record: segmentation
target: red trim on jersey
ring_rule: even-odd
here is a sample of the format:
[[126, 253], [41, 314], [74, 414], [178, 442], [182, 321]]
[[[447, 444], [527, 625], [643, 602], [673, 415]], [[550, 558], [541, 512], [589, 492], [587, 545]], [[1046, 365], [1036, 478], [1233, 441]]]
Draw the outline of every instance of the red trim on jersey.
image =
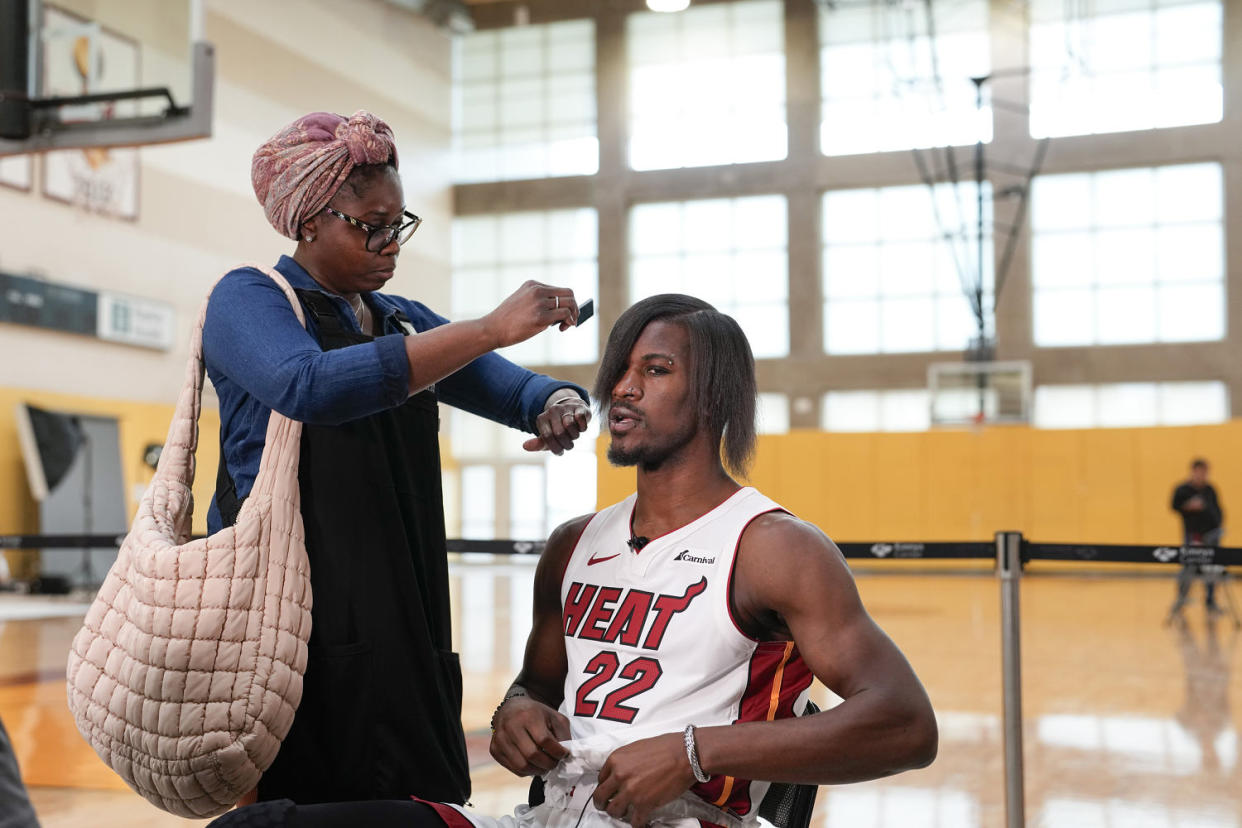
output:
[[751, 518], [742, 528], [736, 541], [732, 560], [730, 564], [728, 581], [726, 585], [726, 611], [735, 628], [743, 637], [758, 643], [759, 639], [753, 637], [743, 630], [733, 612], [733, 603], [732, 599], [734, 578], [741, 541], [746, 531], [753, 522], [761, 516], [778, 512], [792, 514], [780, 507], [775, 507], [758, 514]]
[[[770, 721], [795, 715], [793, 706], [797, 698], [810, 686], [813, 676], [798, 652], [794, 641], [784, 642], [760, 642], [752, 655], [749, 667], [748, 684], [741, 701], [737, 722], [758, 721]], [[696, 785], [691, 789], [702, 798], [739, 816], [746, 816], [755, 806], [750, 797], [750, 780], [715, 775], [706, 783]]]
[[412, 800], [426, 805], [433, 809], [443, 822], [450, 828], [475, 828], [474, 824], [460, 812], [448, 805], [440, 802], [433, 802], [411, 795]]
[[[596, 511], [587, 521], [579, 532], [577, 537], [574, 541], [573, 547], [570, 552], [565, 558], [560, 575], [558, 579], [558, 596], [564, 596], [564, 578], [570, 564], [577, 553], [578, 548], [584, 535], [594, 521], [598, 518], [600, 513]], [[564, 609], [564, 601], [562, 597], [561, 601], [562, 609], [562, 630], [564, 627], [563, 621]]]

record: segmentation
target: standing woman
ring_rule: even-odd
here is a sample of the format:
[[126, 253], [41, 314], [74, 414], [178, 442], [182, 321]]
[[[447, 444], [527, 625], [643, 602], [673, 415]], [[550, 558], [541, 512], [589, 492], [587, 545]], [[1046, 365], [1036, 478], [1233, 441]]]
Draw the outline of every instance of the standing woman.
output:
[[312, 630], [303, 696], [290, 732], [257, 789], [259, 800], [290, 799], [297, 803], [409, 797], [464, 803], [470, 791], [461, 713], [461, 671], [450, 641], [450, 611], [438, 437], [438, 400], [537, 435], [523, 443], [528, 450], [565, 451], [588, 425], [589, 411], [583, 389], [523, 369], [491, 352], [555, 326], [564, 331], [578, 320], [572, 290], [528, 282], [481, 319], [450, 323], [420, 303], [378, 291], [392, 278], [400, 250], [421, 223], [405, 203], [392, 130], [383, 121], [362, 110], [349, 118], [313, 112], [281, 130], [255, 153], [251, 181], [270, 223], [298, 246], [275, 265], [300, 298], [307, 324], [303, 329], [282, 290], [263, 272], [247, 267], [231, 271], [211, 293], [204, 330], [205, 369], [219, 396], [222, 446], [216, 493], [208, 515], [209, 533], [233, 524], [257, 474], [271, 410], [304, 423], [300, 467], [302, 507], [313, 592]]

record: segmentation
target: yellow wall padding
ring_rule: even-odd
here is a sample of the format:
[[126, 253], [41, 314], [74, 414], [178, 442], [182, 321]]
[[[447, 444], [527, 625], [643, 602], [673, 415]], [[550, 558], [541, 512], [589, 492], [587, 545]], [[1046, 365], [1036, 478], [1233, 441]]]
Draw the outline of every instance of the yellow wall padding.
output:
[[[749, 482], [799, 516], [818, 525], [837, 541], [890, 540], [917, 541], [988, 540], [999, 530], [1016, 530], [1038, 542], [1150, 544], [1181, 543], [1181, 520], [1168, 508], [1173, 487], [1187, 476], [1192, 457], [1206, 457], [1226, 515], [1226, 545], [1242, 545], [1242, 532], [1229, 534], [1230, 515], [1242, 515], [1242, 419], [1211, 426], [1112, 429], [1046, 430], [1017, 426], [910, 433], [831, 433], [803, 431], [761, 437]], [[613, 504], [634, 490], [634, 470], [612, 468], [605, 458], [609, 437], [599, 440], [598, 506]]]
[[[31, 495], [16, 432], [15, 412], [19, 403], [26, 403], [47, 409], [114, 418], [118, 421], [121, 469], [125, 487], [128, 520], [136, 509], [141, 491], [150, 480], [153, 472], [143, 463], [142, 451], [150, 443], [164, 443], [175, 405], [98, 398], [24, 389], [0, 388], [0, 534], [30, 534], [39, 532], [37, 507]], [[203, 408], [201, 415], [196, 479], [193, 488], [195, 499], [193, 531], [201, 534], [206, 532], [206, 513], [214, 489], [219, 450], [219, 416], [215, 409]], [[37, 564], [32, 554], [11, 551], [7, 553], [15, 575], [28, 576]]]

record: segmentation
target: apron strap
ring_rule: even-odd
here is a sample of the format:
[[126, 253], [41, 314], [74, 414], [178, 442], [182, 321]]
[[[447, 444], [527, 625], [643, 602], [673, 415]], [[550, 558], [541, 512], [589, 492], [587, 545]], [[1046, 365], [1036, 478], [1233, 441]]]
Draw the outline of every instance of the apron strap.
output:
[[[321, 332], [321, 338], [355, 337], [358, 333], [345, 327], [342, 323], [334, 302], [319, 290], [296, 288], [295, 293], [312, 316]], [[392, 315], [404, 335], [413, 335], [418, 332], [407, 315], [399, 309], [395, 309]]]
[[320, 334], [319, 338], [321, 347], [324, 339], [337, 339], [350, 336], [354, 337], [359, 336], [358, 332], [347, 329], [340, 319], [333, 301], [320, 291], [295, 287], [294, 291], [301, 302], [314, 319]]
[[234, 481], [227, 469], [223, 433], [220, 434], [220, 457], [217, 467], [217, 477], [215, 493], [216, 505], [221, 517], [222, 528], [233, 527], [245, 498], [238, 498]]

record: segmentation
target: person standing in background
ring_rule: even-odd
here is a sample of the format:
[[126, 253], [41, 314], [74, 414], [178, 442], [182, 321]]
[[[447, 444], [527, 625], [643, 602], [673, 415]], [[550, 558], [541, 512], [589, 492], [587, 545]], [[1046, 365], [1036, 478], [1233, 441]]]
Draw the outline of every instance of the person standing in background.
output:
[[[1216, 490], [1208, 481], [1209, 465], [1202, 457], [1192, 460], [1190, 477], [1175, 488], [1170, 507], [1181, 515], [1184, 527], [1183, 540], [1184, 545], [1215, 546], [1219, 544], [1223, 531], [1223, 514]], [[1221, 567], [1194, 564], [1184, 564], [1178, 576], [1177, 597], [1171, 612], [1178, 612], [1185, 604], [1192, 581], [1196, 574], [1203, 574], [1205, 590], [1205, 607], [1210, 612], [1215, 613], [1220, 611], [1215, 599], [1215, 589], [1221, 573]]]

